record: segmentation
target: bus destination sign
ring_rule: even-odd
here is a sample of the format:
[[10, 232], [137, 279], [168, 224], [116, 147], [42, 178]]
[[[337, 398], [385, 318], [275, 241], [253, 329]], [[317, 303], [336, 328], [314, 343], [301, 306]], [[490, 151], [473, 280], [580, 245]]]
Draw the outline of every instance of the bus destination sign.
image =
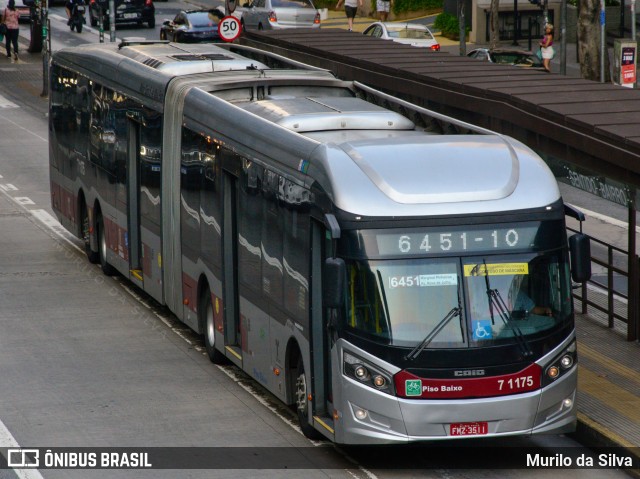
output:
[[446, 230], [438, 229], [426, 229], [414, 231], [387, 233], [383, 232], [376, 234], [376, 238], [379, 255], [417, 255], [476, 252], [519, 250], [528, 249], [534, 247], [537, 234], [539, 230], [539, 223], [533, 225], [517, 226], [512, 225], [481, 229], [450, 228]]

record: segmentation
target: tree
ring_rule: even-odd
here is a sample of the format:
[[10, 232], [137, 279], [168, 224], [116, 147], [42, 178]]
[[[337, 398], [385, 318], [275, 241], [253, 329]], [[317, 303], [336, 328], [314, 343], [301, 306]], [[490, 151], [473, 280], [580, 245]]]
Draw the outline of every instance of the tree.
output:
[[[601, 51], [600, 44], [601, 40], [600, 25], [600, 0], [579, 0], [578, 30], [577, 34], [578, 46], [578, 60], [580, 64], [581, 74], [582, 78], [596, 81], [600, 80], [600, 57]], [[605, 50], [605, 67], [604, 69], [605, 77], [604, 81], [610, 81], [608, 55]]]
[[499, 33], [499, 22], [498, 20], [499, 0], [491, 0], [490, 9], [490, 26], [489, 24], [490, 32], [490, 49], [494, 49], [498, 47]]

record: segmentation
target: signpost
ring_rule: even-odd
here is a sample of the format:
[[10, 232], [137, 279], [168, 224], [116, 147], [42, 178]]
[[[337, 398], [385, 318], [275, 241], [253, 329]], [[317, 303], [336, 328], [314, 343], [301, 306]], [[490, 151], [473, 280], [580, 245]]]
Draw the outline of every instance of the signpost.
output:
[[233, 42], [240, 34], [242, 29], [240, 21], [236, 17], [232, 16], [226, 16], [218, 23], [218, 32], [221, 39], [226, 42]]

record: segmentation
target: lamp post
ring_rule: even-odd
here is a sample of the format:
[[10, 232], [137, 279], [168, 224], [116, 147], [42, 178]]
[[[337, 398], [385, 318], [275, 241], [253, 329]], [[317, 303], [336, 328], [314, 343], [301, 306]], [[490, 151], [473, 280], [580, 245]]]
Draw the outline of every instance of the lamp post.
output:
[[519, 46], [518, 39], [518, 0], [514, 0], [514, 26], [513, 41], [512, 45], [515, 46]]

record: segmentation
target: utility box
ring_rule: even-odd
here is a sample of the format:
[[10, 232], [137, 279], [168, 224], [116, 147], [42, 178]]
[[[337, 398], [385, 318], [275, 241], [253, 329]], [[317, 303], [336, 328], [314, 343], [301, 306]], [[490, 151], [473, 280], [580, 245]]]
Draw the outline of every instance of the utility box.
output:
[[630, 40], [616, 39], [614, 45], [614, 73], [615, 83], [625, 87], [634, 88], [637, 81], [637, 42]]

